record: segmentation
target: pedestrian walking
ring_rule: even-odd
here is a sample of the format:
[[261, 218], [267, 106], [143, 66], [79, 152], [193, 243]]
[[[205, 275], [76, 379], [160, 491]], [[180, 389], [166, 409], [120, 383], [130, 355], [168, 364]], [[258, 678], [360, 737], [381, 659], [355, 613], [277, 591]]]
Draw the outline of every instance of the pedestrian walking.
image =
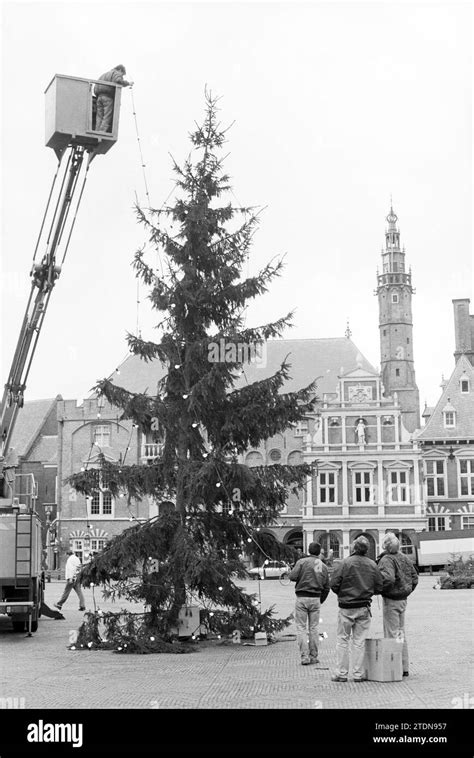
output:
[[[105, 84], [98, 83], [95, 85], [96, 107], [96, 118], [95, 131], [111, 132], [112, 128], [113, 111], [115, 94], [115, 87]], [[99, 77], [100, 82], [110, 82], [124, 86], [133, 86], [133, 82], [129, 82], [124, 79], [126, 72], [125, 68], [121, 63], [119, 65], [110, 70]]]
[[360, 535], [353, 543], [351, 555], [340, 563], [334, 570], [331, 580], [331, 588], [338, 597], [339, 610], [338, 614], [336, 651], [337, 669], [331, 680], [338, 682], [347, 682], [349, 669], [349, 643], [352, 636], [352, 661], [354, 681], [359, 682], [366, 678], [363, 671], [365, 648], [365, 640], [370, 626], [371, 618], [370, 608], [372, 595], [382, 593], [383, 583], [382, 575], [375, 562], [366, 555], [369, 547], [368, 539]]
[[329, 593], [329, 576], [327, 568], [319, 557], [321, 550], [320, 543], [312, 542], [308, 547], [309, 555], [298, 560], [290, 573], [290, 580], [296, 583], [295, 588], [296, 599], [295, 610], [295, 618], [297, 634], [297, 639], [302, 665], [307, 665], [318, 662], [318, 646], [319, 636], [318, 632], [319, 622], [320, 606], [326, 599]]
[[79, 599], [79, 611], [85, 611], [85, 601], [78, 575], [82, 565], [80, 560], [73, 551], [68, 551], [68, 558], [66, 562], [65, 571], [66, 586], [60, 600], [54, 606], [61, 611], [63, 605], [69, 597], [71, 591], [74, 589]]
[[402, 660], [403, 676], [409, 676], [409, 663], [408, 648], [405, 629], [405, 614], [407, 606], [407, 597], [411, 594], [418, 584], [418, 575], [413, 563], [407, 556], [400, 552], [400, 543], [395, 534], [388, 532], [382, 543], [383, 551], [376, 561], [383, 578], [383, 588], [382, 592], [383, 604], [383, 621], [384, 637], [398, 639], [403, 642], [402, 653]]

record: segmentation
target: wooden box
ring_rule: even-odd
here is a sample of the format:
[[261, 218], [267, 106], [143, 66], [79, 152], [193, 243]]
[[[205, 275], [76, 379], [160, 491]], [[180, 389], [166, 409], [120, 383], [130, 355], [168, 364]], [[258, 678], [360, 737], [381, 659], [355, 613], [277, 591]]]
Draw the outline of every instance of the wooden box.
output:
[[364, 663], [365, 675], [368, 680], [382, 682], [397, 681], [401, 681], [403, 677], [402, 664], [402, 643], [395, 639], [383, 638], [367, 638], [365, 642], [365, 658]]

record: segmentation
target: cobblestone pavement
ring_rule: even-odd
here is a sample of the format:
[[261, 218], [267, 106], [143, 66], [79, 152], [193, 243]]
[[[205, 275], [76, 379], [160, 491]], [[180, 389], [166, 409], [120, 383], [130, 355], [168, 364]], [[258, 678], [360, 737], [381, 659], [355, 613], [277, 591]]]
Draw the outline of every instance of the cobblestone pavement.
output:
[[[322, 608], [320, 630], [327, 632], [328, 638], [320, 643], [320, 665], [301, 666], [295, 641], [282, 638], [277, 643], [264, 647], [230, 645], [204, 646], [195, 653], [187, 655], [117, 655], [111, 652], [89, 651], [71, 651], [67, 650], [69, 630], [78, 628], [83, 614], [77, 610], [77, 597], [73, 592], [63, 610], [67, 621], [41, 618], [38, 632], [30, 638], [12, 632], [8, 618], [0, 615], [0, 696], [24, 698], [25, 708], [161, 708], [241, 709], [330, 708], [372, 709], [453, 708], [453, 699], [473, 696], [471, 642], [473, 593], [469, 590], [434, 591], [435, 577], [422, 576], [418, 587], [409, 602], [407, 617], [407, 633], [410, 655], [410, 676], [401, 682], [334, 683], [329, 679], [335, 663], [336, 597], [332, 592]], [[290, 615], [294, 604], [294, 585], [284, 586], [274, 579], [260, 582], [262, 609], [275, 604], [278, 617]], [[382, 636], [381, 599], [374, 598], [370, 636]], [[46, 584], [46, 602], [52, 607], [62, 592], [63, 581]], [[105, 610], [124, 606], [99, 600], [98, 605]], [[87, 607], [92, 608], [92, 590], [85, 590]], [[247, 590], [258, 592], [258, 582], [248, 582]], [[295, 634], [293, 623], [285, 633]]]

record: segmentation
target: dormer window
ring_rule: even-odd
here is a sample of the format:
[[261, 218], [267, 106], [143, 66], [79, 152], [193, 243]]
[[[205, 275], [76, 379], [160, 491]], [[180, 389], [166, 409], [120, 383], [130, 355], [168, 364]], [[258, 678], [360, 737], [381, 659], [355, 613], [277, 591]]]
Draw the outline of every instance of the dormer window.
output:
[[444, 411], [444, 426], [447, 428], [456, 426], [455, 425], [455, 411]]
[[443, 415], [443, 422], [445, 428], [451, 428], [455, 427], [456, 423], [456, 410], [450, 401], [450, 399], [448, 396], [447, 402], [442, 411]]
[[468, 379], [461, 379], [460, 384], [461, 393], [469, 393], [470, 390], [469, 381]]

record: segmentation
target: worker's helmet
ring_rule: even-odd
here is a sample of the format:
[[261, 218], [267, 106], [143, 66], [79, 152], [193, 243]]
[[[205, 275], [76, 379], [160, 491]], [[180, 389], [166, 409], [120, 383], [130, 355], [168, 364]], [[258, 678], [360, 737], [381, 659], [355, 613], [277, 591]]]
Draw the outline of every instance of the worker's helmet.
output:
[[115, 70], [121, 71], [124, 74], [126, 74], [126, 70], [124, 65], [122, 64], [120, 64], [115, 67]]

